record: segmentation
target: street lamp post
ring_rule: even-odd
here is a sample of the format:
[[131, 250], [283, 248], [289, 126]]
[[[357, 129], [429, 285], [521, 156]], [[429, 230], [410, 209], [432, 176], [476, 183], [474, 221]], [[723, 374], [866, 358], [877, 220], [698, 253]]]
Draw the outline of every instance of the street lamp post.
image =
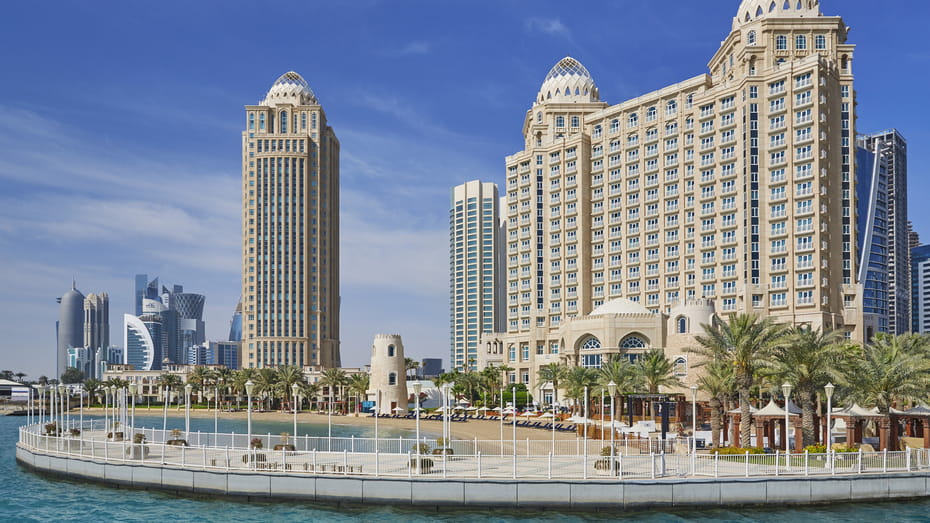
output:
[[252, 420], [252, 395], [254, 388], [254, 384], [250, 379], [245, 383], [245, 387], [247, 396], [247, 413], [247, 447], [251, 446]]
[[375, 418], [375, 451], [377, 454], [379, 447], [379, 433], [378, 420], [380, 415], [379, 411], [381, 407], [381, 392], [379, 388], [376, 392], [376, 402], [374, 410]]
[[186, 399], [185, 410], [185, 431], [186, 435], [185, 437], [188, 441], [190, 438], [190, 407], [191, 393], [193, 386], [188, 382], [184, 387]]
[[41, 384], [34, 386], [40, 395], [39, 408], [39, 418], [38, 416], [39, 423], [44, 423], [45, 407], [45, 386]]
[[171, 393], [170, 392], [170, 386], [165, 386], [164, 391], [163, 428], [163, 439], [166, 439], [167, 433], [166, 423], [167, 419], [167, 411], [170, 400]]
[[67, 417], [65, 408], [66, 404], [66, 395], [67, 387], [63, 383], [59, 383], [58, 387], [60, 395], [59, 402], [60, 400], [60, 410], [59, 408], [60, 422], [61, 420], [60, 426], [67, 430], [66, 423]]
[[293, 432], [296, 443], [297, 433], [297, 398], [299, 390], [299, 386], [296, 382], [291, 385], [293, 412]]
[[79, 412], [79, 418], [80, 428], [83, 432], [84, 428], [83, 423], [83, 399], [85, 391], [82, 384], [80, 392], [79, 403], [80, 401]]
[[698, 388], [696, 385], [692, 385], [690, 389], [692, 393], [692, 442], [691, 449], [692, 455], [696, 453], [696, 412], [697, 414], [696, 405], [696, 393]]
[[110, 399], [111, 409], [111, 418], [113, 426], [114, 439], [116, 437], [117, 427], [118, 429], [117, 421], [116, 412], [117, 414], [116, 405], [116, 395], [117, 389], [115, 385], [112, 385], [109, 387], [111, 400]]
[[512, 409], [512, 449], [513, 453], [514, 463], [516, 459], [516, 432], [517, 410], [516, 389], [515, 385], [512, 389], [512, 398], [513, 402]]
[[136, 395], [138, 391], [138, 386], [135, 382], [129, 383], [129, 393], [132, 399], [131, 408], [131, 420], [130, 424], [132, 428], [133, 432], [135, 427], [134, 420], [134, 411]]
[[827, 433], [826, 441], [828, 453], [832, 448], [832, 430], [831, 426], [832, 404], [832, 397], [835, 387], [832, 383], [828, 383], [825, 387], [825, 393], [827, 400], [826, 425]]
[[420, 444], [420, 403], [419, 401], [422, 388], [422, 383], [416, 380], [413, 384], [416, 414], [416, 443], [415, 447], [416, 453], [416, 469], [418, 475], [421, 471]]
[[450, 384], [446, 382], [443, 386], [443, 417], [444, 423], [443, 430], [444, 448], [450, 447], [449, 441], [451, 434], [451, 425], [449, 416], [450, 402], [449, 394], [450, 388]]
[[551, 446], [552, 450], [552, 454], [555, 455], [555, 433], [556, 419], [556, 414], [559, 410], [559, 402], [554, 402], [551, 404], [552, 408], [552, 412], [551, 437], [552, 441]]
[[220, 385], [224, 378], [219, 378], [214, 384], [214, 392], [215, 396], [214, 403], [214, 436], [215, 442], [218, 432], [218, 412], [220, 397]]
[[[610, 439], [611, 457], [612, 462], [615, 453], [614, 446], [614, 399], [616, 391], [617, 385], [612, 379], [607, 385], [607, 389], [610, 396], [611, 418], [610, 416], [611, 424], [611, 435]], [[610, 466], [613, 467], [613, 464]]]
[[55, 409], [56, 399], [56, 389], [54, 385], [49, 385], [49, 398], [48, 403], [49, 419], [49, 423], [55, 423], [56, 419]]
[[782, 385], [782, 389], [785, 400], [785, 448], [786, 452], [789, 456], [788, 463], [788, 468], [790, 468], [790, 448], [789, 425], [789, 410], [790, 394], [793, 388], [793, 386], [787, 382]]

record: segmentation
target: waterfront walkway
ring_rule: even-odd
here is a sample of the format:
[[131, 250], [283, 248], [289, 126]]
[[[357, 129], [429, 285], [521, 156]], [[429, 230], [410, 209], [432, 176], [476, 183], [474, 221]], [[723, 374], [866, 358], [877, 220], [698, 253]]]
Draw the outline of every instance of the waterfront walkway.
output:
[[[589, 479], [594, 480], [639, 479], [864, 475], [882, 473], [930, 470], [930, 449], [911, 449], [899, 452], [872, 452], [809, 454], [721, 455], [705, 453], [689, 454], [687, 445], [678, 445], [675, 452], [643, 453], [641, 448], [624, 447], [624, 442], [615, 442], [613, 457], [601, 455], [610, 452], [609, 441], [605, 451], [601, 441], [515, 440], [452, 440], [448, 450], [433, 454], [432, 444], [426, 439], [420, 441], [423, 454], [417, 460], [415, 440], [406, 438], [333, 438], [304, 436], [288, 439], [289, 446], [276, 451], [273, 446], [283, 444], [281, 436], [265, 435], [196, 433], [176, 435], [152, 428], [125, 428], [126, 439], [115, 441], [104, 431], [102, 420], [85, 421], [79, 435], [46, 436], [40, 424], [20, 428], [19, 446], [43, 454], [87, 459], [108, 463], [128, 463], [206, 471], [257, 471], [273, 473], [375, 477], [490, 479]], [[146, 442], [138, 444], [132, 442], [132, 434], [143, 434]], [[261, 440], [262, 448], [249, 448], [247, 441]], [[169, 445], [171, 439], [183, 439], [186, 445]]]

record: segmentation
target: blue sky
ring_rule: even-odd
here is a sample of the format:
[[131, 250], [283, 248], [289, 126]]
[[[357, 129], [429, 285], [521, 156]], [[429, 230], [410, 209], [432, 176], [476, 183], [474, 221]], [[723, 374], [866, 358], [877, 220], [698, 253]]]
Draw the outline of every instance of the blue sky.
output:
[[[619, 102], [705, 72], [706, 63], [729, 32], [738, 0], [569, 2], [469, 1], [248, 2], [228, 1], [11, 2], [0, 19], [0, 283], [0, 368], [52, 375], [58, 297], [68, 289], [73, 275], [83, 293], [106, 291], [111, 295], [111, 341], [122, 344], [121, 317], [129, 308], [134, 273], [145, 273], [207, 295], [207, 334], [213, 339], [224, 338], [239, 292], [240, 133], [244, 125], [244, 105], [257, 103], [279, 74], [295, 69], [309, 81], [342, 143], [342, 351], [344, 365], [364, 365], [374, 333], [401, 332], [409, 357], [448, 357], [448, 274], [447, 213], [450, 187], [473, 178], [503, 183], [503, 157], [522, 148], [522, 119], [549, 68], [567, 54], [588, 66], [606, 102]], [[824, 14], [843, 16], [857, 49], [855, 62], [860, 133], [898, 127], [909, 141], [910, 194], [926, 194], [930, 111], [921, 102], [930, 83], [930, 48], [925, 37], [930, 1], [822, 0]], [[930, 211], [913, 198], [910, 214], [918, 231], [930, 241]]]

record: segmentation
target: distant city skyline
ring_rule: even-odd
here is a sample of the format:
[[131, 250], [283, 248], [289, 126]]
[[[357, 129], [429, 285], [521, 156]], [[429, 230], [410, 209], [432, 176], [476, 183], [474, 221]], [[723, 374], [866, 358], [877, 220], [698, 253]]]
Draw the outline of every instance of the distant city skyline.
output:
[[[504, 157], [523, 146], [519, 129], [530, 100], [551, 64], [570, 54], [589, 68], [611, 104], [707, 71], [703, 65], [716, 49], [739, 1], [706, 3], [599, 2], [569, 11], [563, 2], [516, 3], [440, 5], [418, 1], [400, 5], [377, 1], [340, 5], [273, 4], [263, 14], [326, 20], [312, 31], [292, 30], [273, 40], [253, 38], [255, 12], [250, 6], [226, 3], [59, 5], [49, 14], [38, 4], [7, 5], [0, 41], [9, 51], [0, 57], [8, 81], [0, 85], [0, 267], [0, 315], [5, 335], [0, 345], [0, 367], [54, 376], [56, 299], [75, 277], [81, 290], [110, 293], [110, 324], [115, 327], [132, 302], [131, 279], [141, 271], [185, 284], [210, 297], [203, 308], [208, 339], [225, 339], [240, 292], [240, 133], [244, 125], [242, 104], [259, 102], [273, 79], [288, 69], [300, 71], [320, 96], [342, 144], [341, 224], [342, 364], [355, 367], [367, 361], [375, 332], [400, 332], [410, 357], [448, 357], [448, 188], [475, 179], [504, 184]], [[854, 67], [859, 104], [857, 130], [866, 134], [894, 126], [909, 140], [909, 191], [915, 195], [930, 191], [929, 130], [919, 104], [928, 81], [930, 53], [921, 39], [930, 4], [915, 0], [896, 2], [878, 9], [873, 2], [823, 0], [822, 12], [843, 17], [857, 46]], [[930, 208], [912, 204], [909, 215], [917, 233], [930, 234]], [[55, 34], [55, 38], [35, 39], [34, 34]]]

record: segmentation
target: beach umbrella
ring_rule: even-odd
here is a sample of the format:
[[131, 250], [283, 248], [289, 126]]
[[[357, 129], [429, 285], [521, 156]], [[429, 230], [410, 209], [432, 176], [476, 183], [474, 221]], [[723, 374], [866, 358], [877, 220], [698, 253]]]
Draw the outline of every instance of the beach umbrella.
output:
[[479, 409], [475, 407], [469, 407], [465, 410], [471, 411], [484, 410], [488, 410], [486, 409]]
[[407, 410], [401, 407], [396, 407], [392, 410], [395, 412], [404, 412]]
[[555, 416], [550, 412], [545, 412], [538, 417], [541, 418], [552, 418]]

